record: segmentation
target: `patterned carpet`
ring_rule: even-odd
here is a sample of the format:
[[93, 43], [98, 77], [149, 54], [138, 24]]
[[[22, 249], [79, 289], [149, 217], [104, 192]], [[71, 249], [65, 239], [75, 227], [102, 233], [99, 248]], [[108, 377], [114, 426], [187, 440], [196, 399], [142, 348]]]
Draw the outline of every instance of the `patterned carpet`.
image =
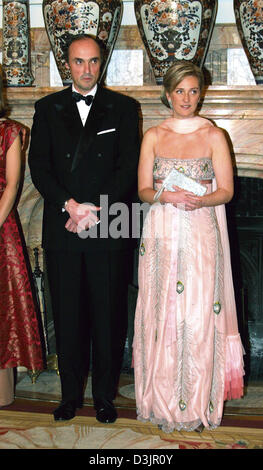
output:
[[[263, 429], [257, 429], [230, 427], [220, 427], [212, 431], [205, 430], [201, 435], [195, 432], [176, 432], [169, 434], [165, 434], [152, 424], [144, 424], [132, 419], [120, 418], [113, 424], [105, 426], [97, 422], [95, 418], [78, 416], [67, 423], [56, 423], [51, 415], [42, 413], [15, 412], [2, 409], [0, 413], [0, 449], [85, 449], [94, 450], [127, 449], [166, 450], [201, 449], [205, 450], [222, 449], [263, 449]], [[103, 454], [93, 454], [99, 457]], [[107, 454], [103, 453], [104, 459]]]
[[[91, 394], [91, 380], [88, 378], [85, 394], [85, 406], [77, 412], [77, 416], [71, 421], [64, 423], [54, 422], [52, 412], [60, 400], [60, 382], [59, 377], [54, 370], [41, 373], [34, 384], [26, 373], [19, 374], [16, 390], [16, 397], [13, 404], [0, 410], [0, 449], [74, 449], [99, 450], [96, 454], [97, 458], [101, 455], [99, 449], [103, 449], [104, 456], [112, 449], [125, 449], [131, 453], [130, 465], [136, 452], [147, 450], [147, 452], [163, 452], [163, 458], [167, 458], [169, 450], [196, 449], [217, 449], [263, 449], [263, 417], [262, 388], [261, 384], [249, 385], [242, 400], [227, 402], [221, 426], [213, 431], [204, 430], [202, 434], [194, 432], [175, 432], [167, 435], [150, 423], [141, 423], [136, 420], [136, 406], [134, 396], [134, 380], [131, 374], [122, 374], [120, 383], [119, 392], [115, 402], [118, 412], [118, 419], [113, 425], [102, 425], [96, 421]], [[153, 462], [148, 461], [146, 466], [152, 466]], [[136, 464], [141, 462], [132, 462]]]

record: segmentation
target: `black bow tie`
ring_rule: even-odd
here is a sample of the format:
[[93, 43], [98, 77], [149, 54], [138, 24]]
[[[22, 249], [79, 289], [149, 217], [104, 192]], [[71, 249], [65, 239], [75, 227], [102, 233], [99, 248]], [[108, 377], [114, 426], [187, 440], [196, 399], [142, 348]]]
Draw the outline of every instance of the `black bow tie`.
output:
[[93, 100], [93, 96], [91, 95], [84, 96], [81, 94], [73, 91], [72, 94], [73, 97], [76, 102], [80, 102], [78, 101], [84, 100], [87, 106], [90, 106]]

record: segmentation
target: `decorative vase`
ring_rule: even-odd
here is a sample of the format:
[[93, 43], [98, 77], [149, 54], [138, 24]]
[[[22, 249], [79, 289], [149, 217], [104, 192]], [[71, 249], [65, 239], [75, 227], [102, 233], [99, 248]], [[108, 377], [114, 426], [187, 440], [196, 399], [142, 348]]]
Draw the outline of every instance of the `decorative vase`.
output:
[[3, 68], [5, 81], [7, 86], [19, 87], [26, 86], [31, 86], [34, 79], [31, 72], [30, 59], [30, 43], [29, 20], [29, 0], [3, 0]]
[[247, 57], [256, 82], [256, 84], [263, 84], [263, 34], [262, 36], [263, 28], [263, 0], [234, 0], [234, 9], [237, 28], [240, 36], [241, 42]]
[[90, 34], [97, 37], [104, 43], [106, 50], [105, 64], [100, 79], [101, 80], [105, 73], [116, 41], [121, 23], [123, 10], [123, 5], [122, 0], [47, 0], [43, 0], [43, 15], [46, 29], [51, 46], [64, 87], [72, 82], [69, 70], [65, 66], [64, 49], [70, 36], [76, 34], [82, 34], [80, 33]]
[[140, 34], [144, 44], [158, 85], [163, 83], [163, 77], [170, 66], [177, 60], [189, 60], [201, 67], [204, 63], [215, 21], [217, 10], [217, 0], [135, 0], [134, 5], [136, 18]]

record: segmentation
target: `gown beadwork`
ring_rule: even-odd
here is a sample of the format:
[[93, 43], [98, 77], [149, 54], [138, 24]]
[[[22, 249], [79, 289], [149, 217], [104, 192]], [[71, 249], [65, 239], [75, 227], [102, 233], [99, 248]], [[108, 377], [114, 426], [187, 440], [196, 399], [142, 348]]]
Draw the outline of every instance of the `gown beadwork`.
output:
[[[180, 430], [192, 431], [201, 424], [210, 429], [219, 426], [222, 418], [224, 400], [241, 397], [243, 393], [243, 349], [238, 330], [230, 258], [229, 245], [224, 205], [213, 207], [205, 207], [192, 211], [185, 211], [177, 208], [170, 204], [160, 204], [159, 202], [151, 205], [144, 222], [140, 248], [138, 280], [139, 288], [135, 318], [133, 352], [137, 414], [139, 420], [152, 422], [159, 425], [165, 433]], [[215, 190], [215, 178], [211, 158], [185, 159], [155, 157], [153, 173], [155, 190], [159, 189], [161, 180], [174, 168], [199, 181], [212, 180], [207, 186], [208, 193]]]
[[[43, 360], [42, 347], [38, 320], [36, 310], [36, 304], [32, 292], [31, 284], [20, 232], [19, 220], [17, 212], [14, 208], [9, 214], [4, 223], [0, 229], [0, 369], [12, 368], [19, 366], [24, 366], [31, 370], [43, 370]], [[22, 126], [12, 121], [7, 120], [0, 122], [0, 200], [6, 186], [6, 155], [8, 150], [20, 132]]]

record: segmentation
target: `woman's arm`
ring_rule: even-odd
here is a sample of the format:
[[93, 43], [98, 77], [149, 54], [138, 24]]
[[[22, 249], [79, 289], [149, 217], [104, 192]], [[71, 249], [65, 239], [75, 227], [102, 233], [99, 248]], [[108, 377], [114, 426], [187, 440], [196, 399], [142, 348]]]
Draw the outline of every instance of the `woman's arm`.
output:
[[197, 196], [190, 192], [179, 190], [176, 193], [164, 192], [162, 202], [171, 202], [170, 200], [166, 201], [165, 199], [169, 199], [171, 198], [170, 194], [177, 194], [178, 201], [174, 205], [181, 204], [181, 208], [185, 210], [194, 210], [203, 207], [211, 207], [227, 203], [232, 199], [234, 190], [233, 187], [233, 168], [228, 145], [222, 130], [215, 127], [211, 127], [208, 137], [211, 144], [212, 160], [217, 186], [216, 191], [203, 196]]
[[[155, 203], [154, 197], [157, 191], [153, 189], [153, 172], [154, 158], [156, 154], [155, 150], [157, 142], [157, 137], [156, 128], [151, 128], [145, 133], [142, 144], [141, 149], [138, 171], [138, 190], [139, 198], [144, 202], [151, 204]], [[197, 203], [199, 203], [199, 198], [190, 192], [177, 188], [177, 191], [173, 192], [169, 191], [164, 191], [158, 200], [162, 203], [170, 203], [176, 206], [180, 204], [184, 210], [193, 210], [197, 208]]]
[[6, 159], [6, 187], [3, 193], [2, 197], [0, 201], [0, 229], [13, 207], [17, 194], [19, 186], [20, 179], [21, 165], [21, 145], [20, 136], [18, 135], [10, 147], [7, 152]]
[[232, 199], [234, 191], [233, 174], [233, 167], [230, 153], [227, 141], [222, 130], [215, 127], [213, 127], [210, 132], [212, 149], [212, 161], [217, 185], [217, 189], [213, 193], [200, 197], [201, 207], [215, 206], [227, 203]]
[[[159, 200], [162, 203], [171, 203], [185, 210], [194, 210], [203, 207], [215, 206], [227, 203], [233, 198], [233, 170], [231, 158], [227, 142], [222, 130], [212, 126], [209, 135], [212, 151], [212, 158], [213, 166], [217, 183], [217, 189], [213, 193], [202, 196], [197, 196], [190, 192], [177, 188], [175, 192], [167, 191], [163, 192]], [[150, 128], [145, 135], [142, 144], [139, 164], [138, 179], [139, 196], [141, 200], [150, 204], [154, 203], [154, 196], [156, 192], [153, 188], [153, 167], [155, 154], [154, 149], [156, 145], [156, 133], [154, 128]]]
[[152, 129], [147, 130], [144, 136], [142, 141], [139, 161], [138, 170], [138, 194], [141, 201], [150, 203], [151, 204], [156, 201], [153, 199], [156, 192], [153, 188], [153, 170], [155, 153], [154, 150], [156, 142], [156, 133], [155, 128], [150, 128]]

